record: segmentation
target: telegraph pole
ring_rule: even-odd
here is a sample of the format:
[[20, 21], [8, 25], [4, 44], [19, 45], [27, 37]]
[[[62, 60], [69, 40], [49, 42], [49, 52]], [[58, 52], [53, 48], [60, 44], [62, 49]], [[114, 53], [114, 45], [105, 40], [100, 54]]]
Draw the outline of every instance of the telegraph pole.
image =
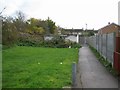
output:
[[86, 31], [87, 29], [87, 23], [86, 25]]

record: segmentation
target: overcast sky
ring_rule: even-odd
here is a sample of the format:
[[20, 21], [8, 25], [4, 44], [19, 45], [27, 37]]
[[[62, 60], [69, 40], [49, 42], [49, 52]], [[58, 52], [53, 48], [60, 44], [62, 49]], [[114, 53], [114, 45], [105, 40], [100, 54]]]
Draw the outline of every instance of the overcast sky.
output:
[[58, 25], [64, 28], [86, 28], [86, 24], [88, 25], [87, 28], [90, 29], [97, 29], [102, 28], [102, 27], [107, 25], [109, 21], [110, 22], [113, 22], [117, 24], [118, 22], [118, 4], [119, 0], [0, 0], [0, 12], [5, 6], [6, 8], [2, 14], [5, 15], [12, 16], [14, 15], [16, 11], [20, 10], [25, 13], [27, 18], [34, 17], [34, 18], [43, 19], [47, 19], [47, 17], [49, 17], [54, 21], [56, 22], [56, 25]]

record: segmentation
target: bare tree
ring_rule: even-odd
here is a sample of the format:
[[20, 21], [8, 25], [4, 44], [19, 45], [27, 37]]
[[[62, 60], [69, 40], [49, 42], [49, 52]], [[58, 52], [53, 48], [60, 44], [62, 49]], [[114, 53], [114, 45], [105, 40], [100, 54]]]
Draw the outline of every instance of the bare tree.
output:
[[17, 17], [16, 18], [20, 21], [24, 22], [25, 20], [25, 14], [21, 11], [17, 11], [16, 13]]
[[1, 16], [3, 12], [6, 8], [5, 6], [0, 13], [0, 17]]
[[23, 12], [19, 11], [16, 12], [16, 17], [14, 21], [16, 28], [18, 31], [25, 31], [26, 25], [25, 18], [25, 14]]

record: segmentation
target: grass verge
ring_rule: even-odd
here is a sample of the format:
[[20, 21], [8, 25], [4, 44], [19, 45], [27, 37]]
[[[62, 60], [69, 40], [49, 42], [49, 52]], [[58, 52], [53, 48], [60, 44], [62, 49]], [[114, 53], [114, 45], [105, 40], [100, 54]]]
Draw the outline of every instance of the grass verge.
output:
[[72, 70], [72, 64], [73, 62], [77, 62], [78, 58], [78, 49], [68, 48], [48, 48], [30, 47], [17, 47], [19, 46], [4, 50], [3, 51], [3, 81], [2, 79], [3, 88], [42, 88], [61, 88], [65, 86], [71, 86], [72, 80], [71, 82]]

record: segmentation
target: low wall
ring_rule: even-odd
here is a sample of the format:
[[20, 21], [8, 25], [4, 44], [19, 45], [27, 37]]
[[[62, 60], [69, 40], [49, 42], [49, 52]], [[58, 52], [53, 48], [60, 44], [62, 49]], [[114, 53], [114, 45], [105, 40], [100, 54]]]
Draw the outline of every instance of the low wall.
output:
[[[65, 40], [69, 40], [73, 42], [78, 42], [77, 37], [77, 35], [62, 35], [60, 36], [65, 38]], [[46, 35], [45, 37], [44, 35], [44, 40], [52, 40], [52, 38], [56, 37], [53, 35]]]
[[66, 37], [65, 36], [65, 40], [69, 40], [75, 42], [77, 42], [77, 36], [71, 35]]

